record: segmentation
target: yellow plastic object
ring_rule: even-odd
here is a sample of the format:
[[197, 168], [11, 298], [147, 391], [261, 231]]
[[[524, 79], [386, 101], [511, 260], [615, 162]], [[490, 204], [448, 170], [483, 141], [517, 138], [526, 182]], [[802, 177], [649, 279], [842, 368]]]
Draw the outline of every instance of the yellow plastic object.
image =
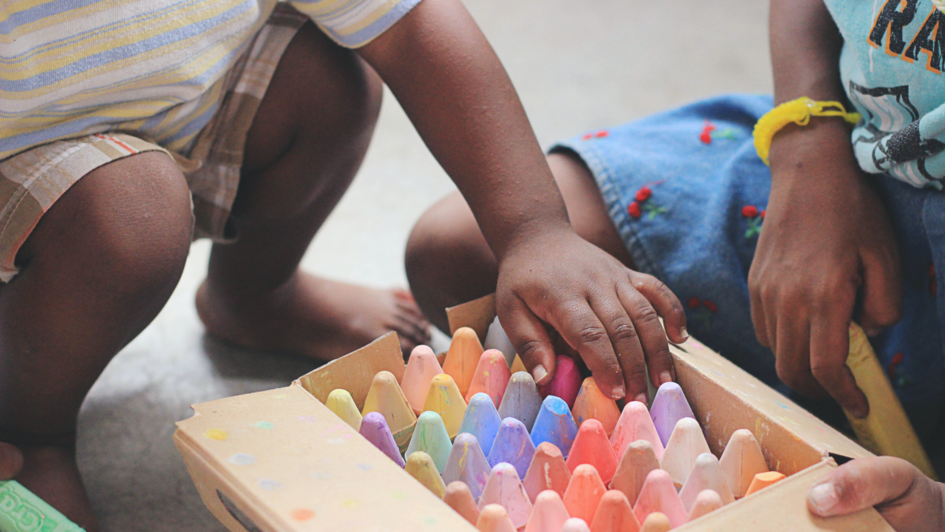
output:
[[914, 430], [871, 346], [865, 333], [857, 324], [851, 323], [849, 332], [850, 350], [846, 364], [851, 370], [858, 385], [867, 397], [870, 408], [869, 415], [864, 419], [857, 419], [845, 412], [860, 443], [874, 454], [898, 457], [908, 461], [932, 479], [936, 479], [935, 471]]
[[774, 135], [785, 126], [793, 122], [799, 125], [804, 126], [808, 124], [811, 116], [819, 116], [824, 117], [839, 116], [849, 123], [856, 124], [861, 118], [858, 113], [848, 113], [842, 103], [835, 101], [815, 101], [807, 97], [802, 97], [797, 99], [780, 104], [761, 117], [756, 124], [753, 131], [754, 145], [759, 156], [765, 163], [769, 165], [769, 152]]

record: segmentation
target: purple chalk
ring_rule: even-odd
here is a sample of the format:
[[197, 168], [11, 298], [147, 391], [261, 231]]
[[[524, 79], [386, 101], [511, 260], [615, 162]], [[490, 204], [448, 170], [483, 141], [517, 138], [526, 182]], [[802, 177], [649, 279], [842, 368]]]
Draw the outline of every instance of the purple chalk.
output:
[[535, 454], [535, 447], [525, 425], [518, 419], [510, 417], [503, 419], [488, 458], [490, 465], [494, 467], [501, 462], [506, 462], [514, 466], [520, 478], [524, 478], [528, 468]]
[[361, 435], [394, 461], [398, 465], [403, 468], [405, 466], [405, 462], [401, 454], [383, 415], [377, 412], [371, 412], [364, 416], [359, 431]]
[[680, 386], [674, 382], [667, 382], [660, 386], [650, 408], [650, 414], [660, 439], [665, 447], [678, 421], [684, 418], [696, 419], [690, 406]]
[[460, 433], [456, 438], [451, 451], [444, 471], [442, 475], [445, 483], [456, 481], [462, 481], [467, 485], [474, 499], [478, 500], [486, 484], [492, 469], [475, 436], [469, 433]]

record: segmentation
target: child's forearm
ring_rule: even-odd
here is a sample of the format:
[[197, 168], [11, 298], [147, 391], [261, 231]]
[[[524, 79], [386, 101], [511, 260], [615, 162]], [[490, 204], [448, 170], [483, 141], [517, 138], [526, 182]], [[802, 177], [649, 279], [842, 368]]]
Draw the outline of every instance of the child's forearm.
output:
[[816, 100], [835, 100], [844, 101], [845, 97], [838, 67], [843, 40], [825, 5], [823, 0], [796, 0], [792, 1], [774, 0], [770, 3], [770, 43], [776, 104], [806, 96]]
[[459, 0], [424, 0], [392, 28], [359, 51], [378, 72], [396, 96], [434, 156], [455, 182], [468, 202], [490, 246], [500, 261], [512, 244], [537, 231], [569, 228], [565, 206], [520, 102], [504, 68], [481, 32]]

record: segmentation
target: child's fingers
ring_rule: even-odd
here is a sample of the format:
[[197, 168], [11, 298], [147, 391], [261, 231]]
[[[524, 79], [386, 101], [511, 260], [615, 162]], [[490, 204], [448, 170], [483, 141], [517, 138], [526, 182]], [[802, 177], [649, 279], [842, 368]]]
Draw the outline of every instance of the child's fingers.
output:
[[597, 314], [585, 300], [575, 298], [570, 301], [552, 303], [552, 325], [573, 348], [577, 349], [584, 361], [591, 370], [596, 382], [602, 393], [615, 399], [620, 399], [627, 395], [621, 366], [616, 356], [607, 330], [598, 318]]
[[762, 346], [771, 348], [767, 328], [767, 320], [765, 311], [765, 307], [760, 288], [752, 281], [752, 277], [750, 274], [749, 279], [750, 307], [752, 323], [757, 339]]
[[629, 271], [629, 277], [633, 288], [645, 297], [665, 322], [667, 334], [674, 343], [684, 343], [688, 338], [686, 318], [685, 312], [681, 303], [673, 292], [662, 282], [650, 275]]
[[22, 468], [24, 460], [22, 453], [18, 448], [10, 444], [4, 443], [0, 443], [0, 480], [9, 480], [15, 478]]
[[[846, 362], [849, 352], [849, 326], [852, 312], [852, 301], [844, 301], [842, 296], [837, 300], [832, 301], [832, 308], [819, 315], [814, 315], [811, 321], [811, 351], [810, 358], [811, 372], [817, 380], [843, 408], [858, 418], [865, 418], [869, 412], [869, 405], [866, 397], [857, 385], [856, 381]], [[851, 308], [844, 313], [843, 308]]]
[[788, 318], [784, 317], [777, 322], [777, 331], [778, 341], [776, 355], [776, 367], [779, 378], [792, 389], [807, 397], [814, 398], [826, 398], [828, 394], [813, 375], [811, 370], [810, 353], [810, 323], [806, 315], [798, 312], [798, 315]]
[[[627, 311], [634, 308], [623, 300], [609, 294], [605, 296], [599, 295], [590, 299], [591, 306], [603, 323], [612, 344], [622, 371], [622, 378], [625, 388], [623, 395], [636, 399], [647, 392], [646, 372], [644, 350], [641, 344], [641, 335], [645, 334], [640, 328], [641, 323], [631, 318]], [[655, 312], [650, 309], [650, 313], [655, 317]], [[661, 327], [659, 334], [663, 335]]]
[[[807, 504], [811, 513], [823, 517], [829, 517], [849, 514], [871, 507], [911, 497], [921, 498], [924, 494], [911, 492], [925, 489], [932, 482], [922, 475], [920, 471], [904, 460], [890, 457], [873, 457], [853, 460], [830, 472], [825, 479], [813, 486], [807, 493]], [[927, 515], [922, 518], [933, 518]]]
[[507, 303], [502, 303], [499, 311], [501, 323], [507, 324], [505, 330], [525, 366], [530, 371], [537, 385], [543, 385], [549, 383], [556, 368], [556, 356], [547, 331], [541, 321], [537, 318], [523, 301], [516, 297], [511, 297]]
[[[651, 301], [631, 286], [623, 284], [618, 284], [618, 294], [624, 306], [628, 311], [638, 332], [650, 378], [654, 385], [657, 386], [675, 379], [675, 372], [664, 330], [657, 316], [657, 310], [651, 305]], [[647, 392], [645, 379], [641, 393]]]
[[898, 257], [863, 255], [863, 264], [862, 310], [859, 317], [860, 324], [864, 329], [877, 331], [893, 325], [901, 319], [903, 311], [903, 287], [899, 270]]

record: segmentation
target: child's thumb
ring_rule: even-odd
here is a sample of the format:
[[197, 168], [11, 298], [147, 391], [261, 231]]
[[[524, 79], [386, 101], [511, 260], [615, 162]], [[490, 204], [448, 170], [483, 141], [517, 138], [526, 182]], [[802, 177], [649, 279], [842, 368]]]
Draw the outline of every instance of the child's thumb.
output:
[[504, 328], [509, 338], [526, 367], [532, 375], [537, 385], [541, 386], [551, 381], [556, 367], [556, 357], [548, 333], [543, 324], [520, 299], [514, 298], [513, 302], [504, 306], [500, 311], [500, 322], [508, 326]]
[[812, 487], [807, 493], [807, 504], [811, 513], [823, 517], [829, 517], [849, 514], [900, 498], [910, 489], [920, 472], [913, 466], [904, 460], [888, 457], [873, 457], [853, 460], [830, 472], [825, 479]]

